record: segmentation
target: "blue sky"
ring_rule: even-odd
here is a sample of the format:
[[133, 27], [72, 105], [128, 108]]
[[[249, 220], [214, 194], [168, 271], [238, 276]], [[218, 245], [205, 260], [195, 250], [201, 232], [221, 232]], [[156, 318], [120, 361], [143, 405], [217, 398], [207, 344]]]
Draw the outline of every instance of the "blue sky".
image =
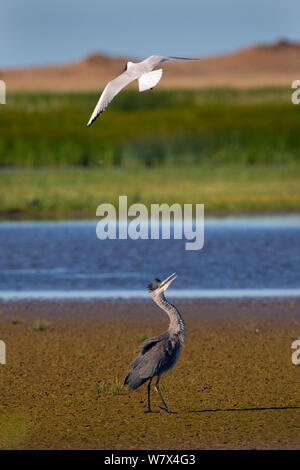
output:
[[0, 14], [0, 67], [42, 64], [76, 60], [92, 52], [98, 51], [116, 55], [127, 55], [141, 58], [154, 53], [176, 55], [207, 55], [220, 53], [261, 42], [270, 42], [281, 37], [300, 41], [300, 15], [299, 0], [154, 0], [148, 1], [136, 0], [2, 0]]

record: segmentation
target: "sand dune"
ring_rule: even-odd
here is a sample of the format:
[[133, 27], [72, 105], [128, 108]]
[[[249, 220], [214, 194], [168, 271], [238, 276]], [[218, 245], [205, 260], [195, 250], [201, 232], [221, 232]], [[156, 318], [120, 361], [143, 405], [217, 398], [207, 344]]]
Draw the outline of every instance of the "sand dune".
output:
[[[281, 40], [274, 43], [246, 48], [228, 54], [204, 58], [191, 63], [169, 64], [165, 69], [164, 78], [159, 85], [160, 88], [183, 88], [216, 87], [230, 86], [235, 87], [290, 86], [293, 80], [300, 79], [300, 44]], [[8, 91], [88, 91], [99, 90], [111, 79], [122, 71], [125, 63], [128, 59], [135, 60], [134, 58], [124, 57], [113, 57], [95, 53], [77, 62], [65, 64], [15, 69], [0, 70], [0, 79], [5, 80]]]

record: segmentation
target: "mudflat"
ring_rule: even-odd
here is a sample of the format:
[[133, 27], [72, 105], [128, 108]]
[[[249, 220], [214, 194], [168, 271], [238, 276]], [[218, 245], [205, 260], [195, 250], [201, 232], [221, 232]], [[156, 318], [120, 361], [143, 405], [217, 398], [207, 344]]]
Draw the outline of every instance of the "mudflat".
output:
[[147, 391], [145, 385], [135, 392], [129, 392], [122, 384], [136, 350], [143, 340], [164, 331], [168, 324], [167, 316], [149, 301], [25, 301], [0, 303], [0, 339], [6, 343], [6, 364], [0, 365], [0, 449], [245, 449], [300, 448], [300, 367], [291, 362], [291, 343], [300, 336], [300, 299], [278, 300], [246, 300], [200, 300], [176, 301], [186, 323], [187, 332], [186, 343], [176, 367], [161, 378], [161, 389], [170, 409], [177, 412], [170, 415], [159, 409], [159, 397], [152, 391], [153, 410], [160, 410], [158, 414], [143, 414], [147, 406]]

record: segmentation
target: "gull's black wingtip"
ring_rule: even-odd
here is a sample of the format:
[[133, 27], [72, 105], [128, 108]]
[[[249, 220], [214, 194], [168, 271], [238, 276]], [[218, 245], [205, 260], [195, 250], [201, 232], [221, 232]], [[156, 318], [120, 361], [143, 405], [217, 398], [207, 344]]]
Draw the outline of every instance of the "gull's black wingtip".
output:
[[90, 127], [101, 113], [100, 113], [91, 120], [87, 123], [87, 127]]
[[93, 119], [89, 119], [91, 120], [87, 123], [87, 127], [91, 126], [91, 123], [92, 125], [94, 121], [103, 113], [104, 109], [98, 113]]

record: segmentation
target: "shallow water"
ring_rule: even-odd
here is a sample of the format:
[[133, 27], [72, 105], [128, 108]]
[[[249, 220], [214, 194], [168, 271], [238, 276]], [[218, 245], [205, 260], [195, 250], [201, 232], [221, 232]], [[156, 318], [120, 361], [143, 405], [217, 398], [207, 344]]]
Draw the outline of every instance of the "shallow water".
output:
[[187, 252], [184, 248], [186, 240], [99, 240], [96, 235], [96, 221], [80, 222], [30, 222], [0, 223], [0, 297], [4, 299], [36, 297], [78, 297], [124, 297], [147, 297], [146, 284], [155, 277], [163, 278], [175, 271], [178, 277], [169, 291], [169, 296], [182, 297], [300, 296], [300, 217], [279, 217], [205, 219], [205, 240], [203, 250]]

